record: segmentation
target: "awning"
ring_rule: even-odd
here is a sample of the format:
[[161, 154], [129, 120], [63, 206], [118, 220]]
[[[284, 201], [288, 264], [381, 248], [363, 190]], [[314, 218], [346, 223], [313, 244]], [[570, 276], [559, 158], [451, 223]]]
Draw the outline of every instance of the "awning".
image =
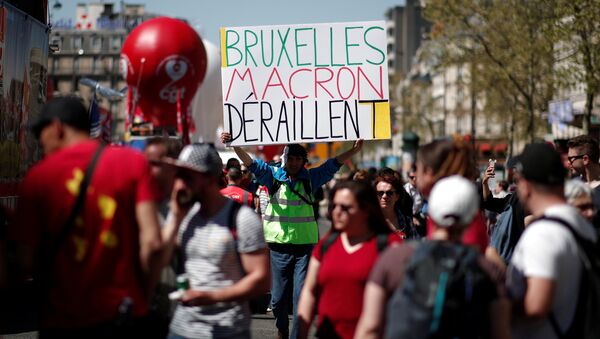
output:
[[482, 152], [489, 152], [493, 149], [492, 148], [491, 144], [487, 143], [481, 143], [479, 146], [479, 151]]
[[508, 145], [505, 143], [498, 143], [500, 144], [496, 144], [494, 148], [495, 152], [499, 153], [503, 153], [507, 151], [508, 149]]

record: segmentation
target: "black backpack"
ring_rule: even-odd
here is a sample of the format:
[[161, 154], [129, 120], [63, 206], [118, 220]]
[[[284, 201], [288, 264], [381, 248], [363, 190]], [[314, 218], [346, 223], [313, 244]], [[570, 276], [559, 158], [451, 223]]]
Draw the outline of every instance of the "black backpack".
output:
[[489, 305], [496, 295], [495, 285], [478, 264], [479, 253], [475, 249], [459, 244], [436, 241], [428, 241], [419, 243], [409, 243], [416, 247], [406, 269], [403, 282], [394, 292], [387, 304], [385, 338], [421, 339], [426, 338], [470, 338], [489, 337]]
[[562, 219], [553, 217], [544, 216], [536, 220], [548, 220], [556, 222], [564, 226], [570, 231], [577, 243], [579, 250], [579, 256], [582, 262], [582, 272], [578, 299], [576, 308], [572, 323], [564, 334], [560, 329], [553, 313], [548, 316], [553, 329], [559, 338], [579, 338], [583, 339], [592, 338], [600, 338], [600, 242], [596, 241], [595, 243], [580, 236], [569, 223]]

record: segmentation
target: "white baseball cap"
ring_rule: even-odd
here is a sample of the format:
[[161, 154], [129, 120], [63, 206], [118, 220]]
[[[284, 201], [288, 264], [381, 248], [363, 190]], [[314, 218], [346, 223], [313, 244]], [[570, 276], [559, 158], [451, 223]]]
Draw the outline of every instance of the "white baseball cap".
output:
[[440, 180], [435, 184], [430, 195], [428, 210], [428, 214], [438, 227], [444, 227], [459, 226], [464, 227], [470, 224], [479, 209], [479, 197], [475, 184], [463, 177], [458, 175], [454, 175]]

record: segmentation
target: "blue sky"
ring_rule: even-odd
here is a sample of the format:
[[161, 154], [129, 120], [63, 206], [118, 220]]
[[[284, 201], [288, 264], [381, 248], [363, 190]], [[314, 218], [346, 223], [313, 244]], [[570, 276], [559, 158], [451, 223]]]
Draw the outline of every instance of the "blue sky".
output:
[[[297, 1], [281, 0], [147, 0], [127, 1], [133, 3], [145, 3], [147, 11], [187, 19], [201, 33], [202, 37], [218, 44], [220, 27], [313, 23], [383, 20], [385, 11], [391, 7], [404, 4], [404, 0], [301, 0]], [[77, 3], [91, 3], [100, 1], [80, 0], [59, 0], [62, 5], [61, 10], [53, 10], [52, 6], [56, 0], [49, 0], [50, 11], [55, 19], [75, 19], [75, 9]], [[108, 3], [112, 2], [118, 5], [119, 1], [103, 1]]]

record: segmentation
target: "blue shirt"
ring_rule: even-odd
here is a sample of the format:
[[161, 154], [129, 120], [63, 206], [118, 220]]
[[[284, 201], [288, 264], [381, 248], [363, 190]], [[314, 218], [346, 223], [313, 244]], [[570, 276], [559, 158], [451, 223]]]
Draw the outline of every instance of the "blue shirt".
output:
[[331, 158], [318, 167], [309, 169], [302, 168], [297, 176], [296, 180], [291, 180], [288, 175], [286, 169], [281, 167], [271, 166], [260, 159], [253, 160], [253, 162], [248, 168], [255, 176], [257, 180], [261, 185], [265, 185], [269, 191], [271, 191], [274, 180], [287, 184], [292, 187], [297, 180], [310, 180], [312, 191], [311, 193], [314, 194], [318, 188], [332, 179], [335, 174], [342, 166], [335, 158]]

